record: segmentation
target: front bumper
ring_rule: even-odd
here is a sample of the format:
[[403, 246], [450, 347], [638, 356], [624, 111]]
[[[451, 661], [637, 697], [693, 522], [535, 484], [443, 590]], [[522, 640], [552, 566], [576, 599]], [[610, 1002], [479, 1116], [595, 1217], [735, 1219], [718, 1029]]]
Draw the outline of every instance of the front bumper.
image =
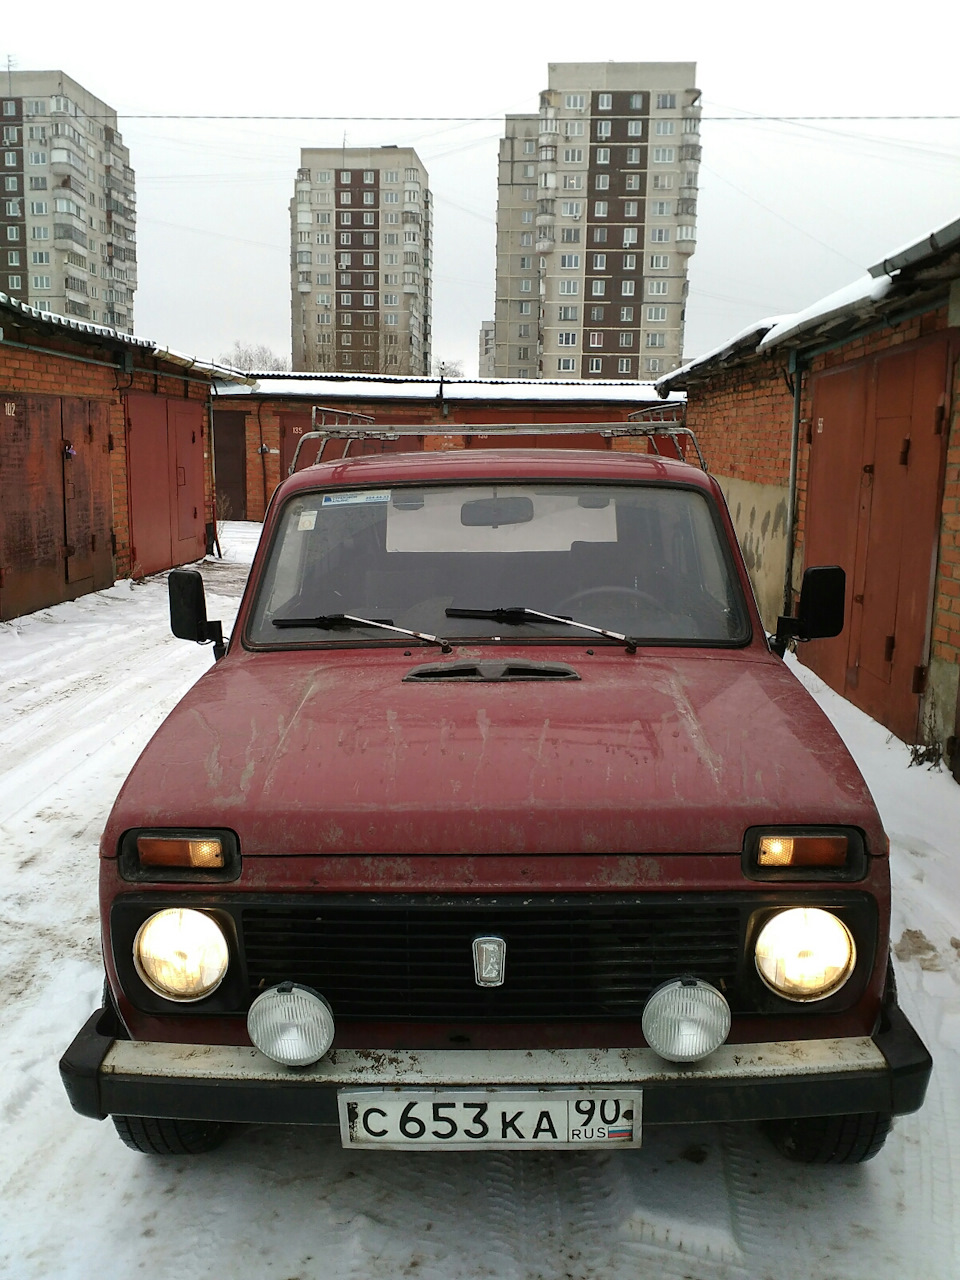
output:
[[253, 1048], [170, 1044], [116, 1039], [114, 1016], [102, 1010], [92, 1015], [61, 1059], [60, 1072], [72, 1107], [85, 1116], [127, 1115], [258, 1123], [338, 1125], [337, 1091], [342, 1088], [586, 1088], [604, 1086], [642, 1087], [644, 1124], [733, 1121], [872, 1112], [902, 1114], [921, 1106], [932, 1066], [930, 1055], [903, 1012], [894, 1004], [885, 1010], [883, 1024], [874, 1036], [722, 1046], [699, 1064], [668, 1064], [651, 1049], [457, 1050], [334, 1050], [311, 1068], [285, 1068]]

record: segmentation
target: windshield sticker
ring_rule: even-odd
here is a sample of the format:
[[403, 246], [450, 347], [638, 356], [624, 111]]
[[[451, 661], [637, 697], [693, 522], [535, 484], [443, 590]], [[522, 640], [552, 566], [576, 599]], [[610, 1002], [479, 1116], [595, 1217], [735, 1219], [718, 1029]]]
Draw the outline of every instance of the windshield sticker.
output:
[[358, 491], [324, 494], [322, 500], [322, 506], [360, 505], [374, 503], [389, 503], [391, 496], [391, 491]]
[[315, 530], [317, 514], [317, 510], [311, 510], [307, 511], [302, 511], [299, 516], [298, 531], [310, 531]]

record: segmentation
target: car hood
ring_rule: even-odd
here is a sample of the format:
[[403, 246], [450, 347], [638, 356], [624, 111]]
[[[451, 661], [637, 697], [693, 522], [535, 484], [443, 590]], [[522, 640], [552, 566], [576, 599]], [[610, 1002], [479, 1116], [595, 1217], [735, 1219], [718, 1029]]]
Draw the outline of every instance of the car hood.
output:
[[448, 659], [521, 657], [570, 663], [580, 680], [403, 682], [404, 675], [439, 656], [434, 650], [403, 656], [395, 647], [253, 653], [234, 650], [194, 686], [148, 744], [121, 791], [105, 833], [103, 852], [111, 854], [121, 833], [133, 827], [228, 827], [239, 833], [244, 856], [323, 854], [437, 854], [732, 853], [740, 850], [745, 829], [754, 825], [825, 823], [861, 826], [878, 821], [866, 786], [834, 728], [782, 662], [757, 650], [651, 651], [598, 646], [595, 653], [561, 647], [457, 652]]

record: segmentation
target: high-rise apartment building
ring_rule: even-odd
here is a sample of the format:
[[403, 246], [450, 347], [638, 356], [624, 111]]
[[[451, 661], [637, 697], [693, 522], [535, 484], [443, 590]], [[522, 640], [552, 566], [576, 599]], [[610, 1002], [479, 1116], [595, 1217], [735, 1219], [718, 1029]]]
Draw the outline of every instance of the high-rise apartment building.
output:
[[427, 172], [413, 149], [390, 146], [379, 148], [303, 149], [291, 206], [292, 370], [426, 375], [431, 371], [431, 205]]
[[495, 319], [495, 367], [497, 377], [642, 379], [659, 376], [681, 364], [687, 264], [695, 247], [700, 110], [694, 63], [606, 63], [549, 64], [549, 87], [541, 94], [539, 115], [508, 115], [500, 150], [497, 227], [497, 273]]
[[133, 304], [137, 281], [135, 188], [129, 153], [118, 130], [116, 112], [61, 71], [10, 71], [0, 74], [0, 186], [0, 291], [40, 310], [73, 316], [133, 333]]

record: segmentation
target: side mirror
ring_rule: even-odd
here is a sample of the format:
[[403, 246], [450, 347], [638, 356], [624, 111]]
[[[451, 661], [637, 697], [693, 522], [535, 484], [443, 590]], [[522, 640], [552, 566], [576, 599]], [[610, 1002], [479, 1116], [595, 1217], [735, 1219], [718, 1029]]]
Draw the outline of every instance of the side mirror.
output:
[[802, 642], [820, 638], [829, 638], [839, 635], [843, 629], [845, 608], [845, 571], [839, 566], [820, 566], [807, 569], [804, 574], [797, 614], [796, 618], [782, 616], [778, 618], [776, 634], [771, 643], [771, 649], [783, 657], [788, 640], [792, 638]]
[[192, 569], [173, 569], [168, 576], [168, 587], [171, 629], [176, 637], [200, 643], [213, 642], [215, 659], [221, 658], [225, 652], [221, 623], [207, 620], [204, 586], [200, 572]]

